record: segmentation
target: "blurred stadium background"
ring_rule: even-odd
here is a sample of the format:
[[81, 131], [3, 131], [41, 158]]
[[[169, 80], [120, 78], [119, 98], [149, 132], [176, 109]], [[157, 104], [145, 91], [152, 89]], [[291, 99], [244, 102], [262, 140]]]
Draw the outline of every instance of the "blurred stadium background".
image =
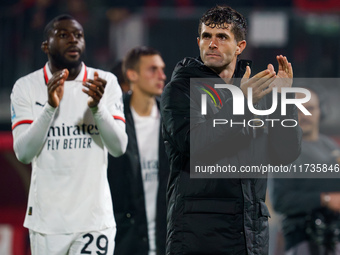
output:
[[[44, 26], [54, 16], [64, 13], [72, 14], [84, 27], [87, 46], [85, 64], [110, 71], [130, 48], [139, 45], [146, 45], [156, 48], [162, 53], [166, 66], [166, 73], [168, 82], [176, 62], [187, 56], [197, 56], [199, 52], [196, 41], [198, 21], [204, 11], [216, 4], [227, 4], [239, 11], [247, 17], [249, 26], [248, 45], [241, 57], [253, 60], [253, 74], [266, 68], [268, 63], [273, 63], [277, 69], [276, 54], [285, 54], [293, 65], [295, 77], [306, 78], [340, 78], [340, 0], [334, 0], [212, 0], [59, 0], [0, 0], [0, 162], [0, 255], [29, 255], [27, 232], [22, 226], [25, 211], [30, 175], [30, 166], [21, 164], [16, 160], [12, 150], [9, 97], [15, 81], [22, 76], [42, 67], [46, 61], [46, 57], [40, 48]], [[322, 126], [322, 132], [339, 139], [340, 113], [338, 106], [340, 87], [336, 82], [333, 87], [327, 89], [324, 94], [327, 99], [329, 112]], [[270, 254], [281, 254], [280, 244], [277, 240], [278, 217], [273, 212], [271, 231]]]

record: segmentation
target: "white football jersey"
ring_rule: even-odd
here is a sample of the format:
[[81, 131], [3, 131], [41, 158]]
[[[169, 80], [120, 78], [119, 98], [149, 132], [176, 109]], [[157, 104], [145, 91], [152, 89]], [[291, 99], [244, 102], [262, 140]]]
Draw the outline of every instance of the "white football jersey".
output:
[[[115, 76], [108, 72], [87, 67], [82, 63], [82, 70], [74, 81], [64, 81], [64, 94], [59, 106], [54, 114], [44, 143], [40, 151], [32, 160], [32, 173], [27, 210], [24, 226], [38, 232], [48, 234], [60, 234], [98, 230], [115, 226], [111, 196], [107, 178], [107, 150], [103, 143], [91, 111], [87, 104], [88, 96], [82, 90], [82, 82], [88, 78], [93, 79], [95, 70], [107, 82], [104, 95], [100, 102], [117, 121], [125, 121], [122, 99], [122, 92]], [[48, 99], [46, 84], [52, 75], [46, 63], [45, 67], [19, 79], [14, 86], [11, 96], [12, 124], [12, 130], [19, 125], [32, 123], [42, 111]]]

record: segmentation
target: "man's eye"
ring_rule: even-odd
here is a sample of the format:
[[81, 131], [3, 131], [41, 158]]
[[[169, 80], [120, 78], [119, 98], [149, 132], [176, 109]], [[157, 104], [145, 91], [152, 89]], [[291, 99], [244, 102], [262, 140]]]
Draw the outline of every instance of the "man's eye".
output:
[[60, 33], [59, 36], [59, 38], [66, 38], [67, 36], [67, 34], [65, 33]]
[[75, 37], [79, 39], [83, 37], [83, 34], [82, 33], [78, 33], [74, 35], [76, 36]]

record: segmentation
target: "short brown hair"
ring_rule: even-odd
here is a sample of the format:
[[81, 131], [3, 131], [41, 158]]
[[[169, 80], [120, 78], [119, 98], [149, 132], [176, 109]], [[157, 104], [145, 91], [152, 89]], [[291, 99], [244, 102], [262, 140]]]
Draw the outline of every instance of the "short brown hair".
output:
[[234, 34], [236, 41], [240, 41], [245, 40], [247, 31], [247, 24], [246, 20], [243, 15], [235, 10], [228, 6], [221, 6], [217, 5], [204, 13], [199, 22], [198, 31], [199, 38], [201, 35], [202, 24], [214, 28], [216, 27], [221, 28], [225, 28], [225, 24], [231, 24], [231, 31]]
[[129, 81], [126, 75], [127, 70], [131, 69], [137, 71], [138, 71], [139, 63], [141, 57], [144, 56], [148, 56], [157, 55], [161, 56], [160, 52], [150, 47], [144, 46], [140, 46], [132, 49], [128, 52], [124, 59], [122, 64], [122, 68], [123, 74], [127, 82], [128, 81]]

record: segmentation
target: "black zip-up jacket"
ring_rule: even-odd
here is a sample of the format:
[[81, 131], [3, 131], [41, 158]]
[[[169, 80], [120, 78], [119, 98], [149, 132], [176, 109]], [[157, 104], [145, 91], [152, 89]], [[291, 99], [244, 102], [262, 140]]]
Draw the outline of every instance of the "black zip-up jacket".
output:
[[[124, 112], [126, 120], [126, 130], [128, 137], [128, 143], [126, 153], [118, 158], [113, 157], [109, 155], [108, 174], [108, 179], [110, 186], [113, 203], [115, 219], [117, 226], [117, 231], [115, 241], [115, 255], [148, 255], [149, 249], [149, 245], [147, 221], [143, 183], [141, 170], [141, 166], [135, 129], [133, 118], [130, 107], [131, 94], [126, 94], [124, 97]], [[165, 254], [166, 225], [166, 190], [169, 172], [169, 162], [165, 152], [164, 141], [160, 132], [159, 141], [159, 152], [158, 157], [159, 166], [158, 179], [159, 183], [157, 196], [156, 219], [156, 254], [161, 255]], [[159, 101], [157, 98], [157, 105], [159, 109]]]
[[[256, 136], [252, 130], [237, 124], [231, 128], [224, 125], [217, 125], [211, 133], [212, 118], [223, 119], [227, 117], [239, 121], [244, 118], [251, 120], [253, 116], [245, 106], [245, 116], [233, 116], [232, 111], [233, 100], [228, 90], [218, 90], [224, 107], [219, 108], [207, 106], [207, 115], [202, 115], [200, 102], [191, 102], [196, 99], [190, 96], [190, 78], [211, 78], [220, 79], [219, 83], [225, 83], [216, 73], [202, 63], [200, 59], [187, 58], [177, 64], [172, 76], [170, 83], [166, 86], [161, 99], [161, 113], [163, 120], [163, 134], [167, 152], [170, 162], [170, 172], [167, 196], [168, 202], [167, 255], [202, 254], [250, 254], [263, 255], [268, 253], [268, 221], [269, 213], [265, 203], [265, 198], [267, 183], [266, 178], [218, 178], [214, 179], [202, 178], [190, 178], [190, 156], [204, 155], [215, 156], [216, 162], [222, 165], [246, 166], [271, 164], [275, 165], [288, 164], [297, 158], [300, 152], [301, 132], [299, 126], [288, 128], [277, 125], [273, 128], [269, 125], [256, 131]], [[289, 105], [285, 118], [297, 120], [296, 106]], [[258, 109], [269, 109], [271, 105], [271, 96], [261, 100], [258, 104]], [[274, 119], [282, 119], [279, 107], [270, 117]], [[190, 140], [190, 137], [199, 138]]]

